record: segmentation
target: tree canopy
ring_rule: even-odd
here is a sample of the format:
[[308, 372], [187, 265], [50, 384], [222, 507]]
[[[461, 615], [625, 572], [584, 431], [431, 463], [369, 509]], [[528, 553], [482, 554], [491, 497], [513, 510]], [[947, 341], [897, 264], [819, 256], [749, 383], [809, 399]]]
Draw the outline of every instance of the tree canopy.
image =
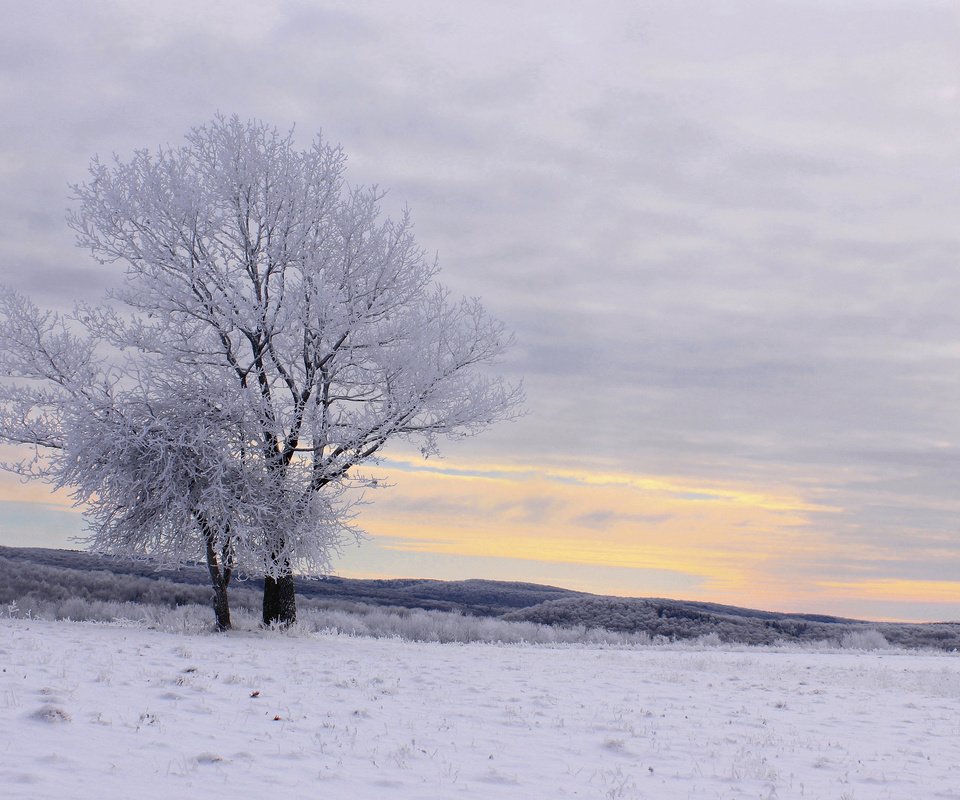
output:
[[94, 547], [195, 558], [199, 543], [213, 571], [243, 566], [265, 575], [264, 620], [288, 622], [295, 618], [294, 570], [325, 571], [350, 524], [351, 512], [343, 490], [366, 483], [354, 468], [375, 458], [391, 440], [414, 440], [428, 456], [443, 436], [468, 436], [517, 413], [523, 393], [486, 369], [511, 343], [511, 335], [476, 299], [456, 299], [437, 282], [438, 264], [417, 245], [408, 214], [395, 221], [382, 216], [378, 189], [346, 184], [344, 152], [316, 137], [308, 149], [296, 150], [292, 134], [233, 116], [190, 130], [184, 146], [91, 163], [89, 180], [73, 187], [75, 206], [67, 218], [81, 245], [103, 263], [119, 263], [126, 274], [107, 302], [62, 317], [41, 311], [20, 295], [6, 294], [1, 335], [6, 375], [25, 380], [4, 393], [0, 435], [50, 452], [39, 475], [75, 489], [77, 499], [90, 505]]

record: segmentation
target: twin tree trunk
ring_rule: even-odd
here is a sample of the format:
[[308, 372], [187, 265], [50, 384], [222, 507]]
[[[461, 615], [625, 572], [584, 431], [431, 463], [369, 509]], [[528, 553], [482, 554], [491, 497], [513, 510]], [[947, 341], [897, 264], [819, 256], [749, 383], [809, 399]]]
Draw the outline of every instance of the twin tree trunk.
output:
[[[263, 595], [263, 624], [268, 625], [276, 625], [286, 627], [296, 622], [296, 603], [294, 577], [290, 574], [279, 578], [265, 577]], [[210, 568], [211, 580], [214, 593], [214, 607], [217, 631], [226, 631], [232, 629], [228, 592], [228, 580], [224, 579], [223, 573], [213, 565], [207, 564]]]
[[[262, 616], [264, 626], [276, 625], [283, 628], [296, 622], [296, 601], [294, 575], [288, 574], [275, 578], [266, 575], [264, 579]], [[232, 573], [231, 569], [222, 567], [217, 558], [214, 550], [208, 543], [207, 552], [207, 563], [214, 595], [214, 608], [217, 631], [226, 631], [232, 628], [229, 603], [228, 588]]]
[[[195, 517], [204, 535], [207, 565], [214, 594], [214, 607], [217, 632], [227, 631], [232, 628], [229, 603], [228, 588], [233, 571], [233, 555], [228, 541], [221, 554], [217, 552], [215, 532], [203, 514], [197, 513]], [[265, 576], [264, 581], [262, 617], [264, 626], [274, 625], [284, 628], [296, 622], [296, 603], [294, 579], [289, 561], [274, 553], [273, 560], [283, 568], [285, 573], [277, 578]]]

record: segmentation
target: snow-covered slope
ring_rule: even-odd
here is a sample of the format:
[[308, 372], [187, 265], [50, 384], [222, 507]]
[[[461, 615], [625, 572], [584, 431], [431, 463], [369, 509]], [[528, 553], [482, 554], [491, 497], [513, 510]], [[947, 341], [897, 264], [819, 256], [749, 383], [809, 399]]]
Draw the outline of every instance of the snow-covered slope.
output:
[[165, 798], [235, 797], [418, 798], [801, 798], [960, 798], [960, 661], [956, 656], [895, 652], [853, 653], [675, 648], [608, 649], [426, 644], [325, 635], [295, 636], [256, 631], [218, 635], [172, 634], [136, 627], [2, 619], [0, 634], [0, 796], [12, 798]]

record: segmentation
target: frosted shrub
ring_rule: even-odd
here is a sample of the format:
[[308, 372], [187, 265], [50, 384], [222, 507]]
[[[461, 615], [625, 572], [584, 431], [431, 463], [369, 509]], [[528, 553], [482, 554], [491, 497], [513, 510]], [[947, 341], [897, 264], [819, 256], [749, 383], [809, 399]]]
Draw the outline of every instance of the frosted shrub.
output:
[[140, 619], [150, 627], [170, 632], [197, 632], [209, 629], [211, 624], [211, 615], [208, 607], [195, 604], [189, 604], [171, 608], [166, 606], [155, 605], [151, 606], [142, 606]]
[[356, 604], [350, 610], [323, 608], [303, 609], [297, 629], [301, 632], [335, 632], [347, 635], [393, 638], [419, 642], [460, 643], [476, 642], [495, 643], [565, 644], [582, 643], [625, 646], [651, 644], [651, 639], [646, 633], [628, 634], [581, 626], [559, 627], [528, 622], [509, 621], [497, 618], [469, 616], [459, 612], [367, 606]]
[[865, 630], [850, 631], [844, 634], [839, 645], [844, 649], [869, 650], [888, 649], [890, 646], [889, 642], [881, 632], [873, 628]]
[[321, 614], [313, 613], [308, 616], [308, 620], [314, 621], [314, 630], [320, 630], [325, 629], [332, 630], [349, 635], [359, 636], [368, 635], [370, 631], [365, 619], [357, 614], [339, 610], [330, 610]]
[[714, 648], [721, 646], [723, 643], [719, 635], [715, 632], [710, 632], [712, 633], [701, 635], [694, 640], [697, 645]]
[[[56, 619], [76, 621], [94, 619], [98, 621], [103, 621], [103, 603], [98, 601], [91, 601], [81, 598], [70, 598], [59, 603], [54, 613]], [[118, 606], [123, 604], [112, 604]]]

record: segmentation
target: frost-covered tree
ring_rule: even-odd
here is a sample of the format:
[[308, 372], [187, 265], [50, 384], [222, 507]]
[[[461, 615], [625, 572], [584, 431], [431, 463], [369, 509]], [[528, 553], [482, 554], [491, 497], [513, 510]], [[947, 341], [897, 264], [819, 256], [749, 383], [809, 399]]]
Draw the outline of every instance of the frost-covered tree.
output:
[[[112, 296], [119, 312], [91, 314], [90, 327], [115, 350], [133, 354], [137, 369], [127, 369], [126, 380], [142, 383], [157, 375], [181, 377], [188, 404], [175, 391], [169, 404], [151, 406], [150, 421], [165, 432], [149, 445], [164, 450], [183, 421], [157, 409], [181, 407], [215, 433], [199, 453], [227, 446], [228, 456], [213, 459], [238, 470], [238, 505], [212, 506], [217, 543], [238, 524], [243, 530], [246, 558], [258, 554], [265, 578], [264, 622], [295, 620], [294, 569], [324, 566], [330, 552], [330, 530], [316, 520], [342, 517], [336, 499], [346, 481], [363, 484], [354, 468], [374, 458], [394, 439], [416, 439], [426, 456], [436, 451], [439, 436], [467, 436], [516, 413], [522, 392], [482, 370], [509, 345], [510, 336], [476, 299], [455, 299], [437, 283], [438, 264], [417, 245], [407, 214], [396, 221], [382, 218], [377, 188], [350, 188], [344, 180], [344, 154], [317, 137], [307, 150], [296, 149], [293, 138], [263, 124], [219, 117], [189, 132], [184, 147], [137, 152], [130, 161], [92, 162], [89, 181], [74, 187], [76, 209], [67, 217], [81, 244], [102, 262], [117, 262], [126, 267], [126, 281]], [[230, 497], [231, 476], [214, 481], [218, 498]], [[161, 399], [168, 390], [159, 385], [146, 394]]]

